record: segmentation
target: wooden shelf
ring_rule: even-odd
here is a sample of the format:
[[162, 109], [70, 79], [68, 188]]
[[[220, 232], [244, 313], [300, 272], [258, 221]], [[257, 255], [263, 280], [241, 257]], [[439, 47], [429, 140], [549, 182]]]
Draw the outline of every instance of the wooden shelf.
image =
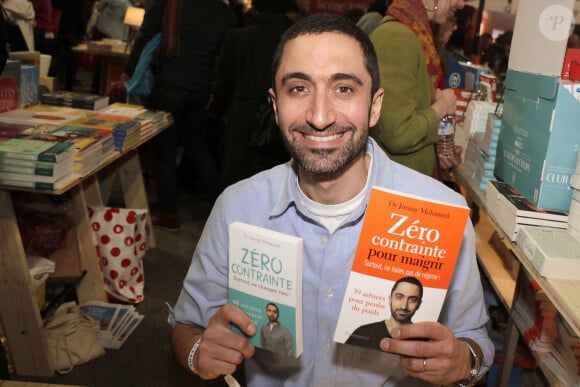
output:
[[[4, 329], [17, 374], [27, 376], [52, 377], [54, 374], [39, 309], [34, 297], [25, 251], [23, 247], [13, 205], [11, 191], [25, 191], [43, 194], [59, 195], [66, 192], [70, 193], [72, 201], [70, 210], [72, 227], [70, 236], [71, 246], [67, 246], [69, 256], [86, 274], [76, 286], [79, 302], [98, 300], [106, 301], [103, 277], [99, 266], [93, 233], [90, 227], [87, 211], [87, 205], [103, 205], [102, 191], [106, 194], [107, 183], [118, 176], [124, 196], [126, 206], [130, 208], [148, 209], [148, 203], [138, 155], [138, 145], [125, 152], [115, 152], [102, 161], [100, 166], [85, 177], [74, 177], [60, 185], [54, 190], [43, 190], [6, 186], [0, 186], [0, 247], [0, 322]], [[149, 247], [155, 247], [155, 241], [152, 224], [149, 216]], [[162, 130], [171, 125], [170, 120]]]
[[[542, 277], [528, 260], [519, 246], [514, 242], [501, 230], [492, 214], [487, 213], [484, 193], [478, 189], [479, 184], [473, 181], [461, 166], [454, 172], [459, 183], [466, 191], [466, 198], [479, 208], [479, 221], [475, 226], [477, 255], [480, 266], [498, 296], [511, 315], [511, 310], [518, 293], [518, 286], [522, 281], [521, 276], [525, 275], [539, 284], [558, 311], [569, 324], [576, 334], [580, 335], [580, 281], [562, 280]], [[503, 356], [504, 360], [498, 378], [497, 386], [507, 386], [519, 337], [519, 332], [510, 316], [506, 337]], [[544, 365], [539, 355], [534, 353], [539, 367], [552, 387], [563, 385]], [[496, 233], [510, 255], [503, 253], [499, 254], [490, 243], [491, 237]]]

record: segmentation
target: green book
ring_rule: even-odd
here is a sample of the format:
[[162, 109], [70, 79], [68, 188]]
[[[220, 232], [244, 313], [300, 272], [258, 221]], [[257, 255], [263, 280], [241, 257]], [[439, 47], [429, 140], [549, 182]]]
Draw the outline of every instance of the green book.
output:
[[567, 230], [533, 226], [521, 226], [516, 241], [532, 264], [543, 277], [576, 280], [580, 279], [580, 240], [577, 239]]
[[28, 160], [33, 160], [51, 162], [58, 162], [70, 156], [74, 149], [72, 142], [52, 142], [40, 140], [34, 140], [13, 138], [1, 143], [0, 144], [0, 155], [6, 157], [16, 158]]

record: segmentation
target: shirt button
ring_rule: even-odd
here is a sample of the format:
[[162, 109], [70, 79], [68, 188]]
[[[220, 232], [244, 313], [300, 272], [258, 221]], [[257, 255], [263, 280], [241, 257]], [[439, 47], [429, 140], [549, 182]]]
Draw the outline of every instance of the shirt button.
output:
[[333, 289], [329, 288], [330, 289], [327, 289], [326, 293], [327, 297], [331, 298], [332, 297], [334, 293]]
[[327, 342], [323, 344], [323, 350], [328, 351], [331, 349], [331, 344]]
[[326, 236], [322, 236], [320, 239], [320, 243], [323, 244], [325, 244], [327, 242], [327, 238]]

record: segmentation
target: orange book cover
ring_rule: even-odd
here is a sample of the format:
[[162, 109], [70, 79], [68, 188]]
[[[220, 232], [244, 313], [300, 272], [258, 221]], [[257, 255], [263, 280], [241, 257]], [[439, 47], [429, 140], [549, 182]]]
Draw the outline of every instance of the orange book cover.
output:
[[[389, 319], [402, 323], [410, 323], [422, 321], [436, 321], [440, 313], [460, 249], [470, 212], [470, 208], [427, 199], [373, 186], [367, 208], [334, 336], [335, 342], [366, 346], [377, 349], [375, 344], [366, 344], [366, 339], [358, 340], [360, 332], [371, 329], [376, 335], [388, 336]], [[412, 292], [419, 293], [406, 295], [406, 300], [415, 300], [415, 305], [406, 304], [401, 306], [399, 302], [404, 296], [399, 281]]]

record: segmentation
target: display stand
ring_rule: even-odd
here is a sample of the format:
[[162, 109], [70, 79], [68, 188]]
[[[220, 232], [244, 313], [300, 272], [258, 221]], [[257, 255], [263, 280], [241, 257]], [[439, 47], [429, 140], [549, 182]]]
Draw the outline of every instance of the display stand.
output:
[[[578, 295], [580, 291], [580, 281], [565, 280], [542, 277], [525, 256], [520, 247], [509, 239], [497, 225], [492, 214], [486, 212], [485, 197], [483, 192], [479, 190], [479, 183], [473, 181], [463, 167], [459, 167], [455, 173], [458, 181], [465, 189], [468, 202], [477, 206], [480, 212], [480, 219], [475, 229], [477, 243], [476, 247], [478, 259], [481, 268], [510, 315], [504, 344], [503, 359], [497, 381], [497, 386], [508, 386], [519, 337], [521, 333], [512, 318], [512, 307], [519, 294], [519, 287], [524, 281], [525, 276], [538, 283], [554, 306], [571, 327], [575, 334], [580, 334], [580, 299]], [[514, 276], [509, 268], [506, 268], [505, 262], [488, 243], [494, 231], [498, 233], [503, 241], [513, 254], [513, 259], [518, 261], [518, 269]], [[551, 385], [556, 386], [562, 385], [548, 369], [543, 365], [542, 360], [536, 356], [537, 363], [542, 372]]]
[[[84, 178], [72, 177], [53, 190], [41, 190], [4, 186], [0, 186], [0, 267], [0, 320], [4, 329], [17, 375], [27, 376], [52, 377], [54, 373], [51, 364], [39, 309], [34, 297], [25, 253], [22, 243], [10, 191], [25, 191], [43, 194], [59, 195], [69, 192], [72, 199], [71, 207], [72, 243], [63, 253], [68, 255], [68, 260], [77, 257], [81, 270], [87, 272], [76, 286], [77, 296], [80, 303], [97, 300], [105, 301], [106, 297], [102, 273], [100, 271], [93, 233], [90, 228], [86, 205], [103, 205], [102, 192], [108, 195], [109, 183], [118, 176], [122, 188], [126, 206], [130, 208], [148, 209], [148, 203], [140, 166], [137, 147], [123, 153], [115, 152], [102, 161], [101, 166]], [[155, 244], [152, 224], [149, 217], [149, 246], [154, 248]], [[101, 188], [100, 176], [105, 184]]]

